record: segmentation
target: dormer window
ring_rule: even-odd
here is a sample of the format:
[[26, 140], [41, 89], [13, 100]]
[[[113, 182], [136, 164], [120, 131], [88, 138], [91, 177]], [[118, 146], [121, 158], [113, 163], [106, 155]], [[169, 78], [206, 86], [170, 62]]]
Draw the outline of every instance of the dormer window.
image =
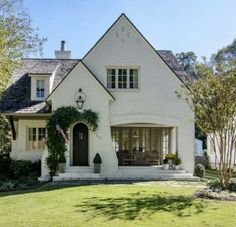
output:
[[45, 80], [36, 80], [36, 97], [41, 98], [43, 98], [45, 95]]

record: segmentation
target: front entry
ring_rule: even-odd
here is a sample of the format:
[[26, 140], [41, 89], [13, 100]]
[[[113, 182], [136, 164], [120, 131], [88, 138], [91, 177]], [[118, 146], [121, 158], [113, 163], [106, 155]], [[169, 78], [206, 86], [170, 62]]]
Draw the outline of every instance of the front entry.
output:
[[86, 125], [82, 123], [78, 123], [74, 126], [73, 131], [73, 165], [76, 166], [88, 166], [88, 129]]

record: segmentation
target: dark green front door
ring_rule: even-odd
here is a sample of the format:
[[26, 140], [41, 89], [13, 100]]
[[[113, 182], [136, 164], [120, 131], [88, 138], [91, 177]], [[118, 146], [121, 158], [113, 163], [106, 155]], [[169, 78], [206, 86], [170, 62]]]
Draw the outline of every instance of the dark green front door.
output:
[[79, 123], [75, 125], [73, 129], [73, 165], [76, 166], [88, 166], [88, 129], [86, 125], [82, 123]]

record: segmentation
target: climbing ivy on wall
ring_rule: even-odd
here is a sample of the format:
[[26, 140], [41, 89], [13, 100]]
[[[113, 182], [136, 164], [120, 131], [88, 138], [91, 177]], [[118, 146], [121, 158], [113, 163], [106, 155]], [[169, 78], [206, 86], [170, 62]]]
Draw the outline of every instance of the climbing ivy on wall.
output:
[[98, 113], [94, 112], [91, 110], [84, 110], [80, 113], [74, 106], [67, 106], [65, 107], [61, 107], [56, 110], [52, 114], [48, 119], [46, 127], [47, 133], [47, 145], [49, 154], [46, 160], [47, 165], [50, 171], [50, 176], [54, 176], [57, 170], [59, 161], [65, 160], [66, 142], [62, 135], [55, 129], [57, 124], [62, 128], [65, 133], [73, 123], [82, 122], [86, 124], [91, 132], [95, 132], [98, 127], [99, 118], [98, 117]]

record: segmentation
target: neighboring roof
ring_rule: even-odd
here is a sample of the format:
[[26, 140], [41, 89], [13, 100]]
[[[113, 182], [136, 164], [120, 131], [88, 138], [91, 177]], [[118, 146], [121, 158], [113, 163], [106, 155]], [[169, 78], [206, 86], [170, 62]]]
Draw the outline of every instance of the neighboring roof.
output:
[[31, 101], [31, 80], [28, 74], [32, 70], [39, 68], [46, 69], [48, 73], [53, 67], [58, 65], [55, 75], [54, 79], [53, 88], [55, 88], [59, 83], [68, 73], [78, 61], [78, 59], [22, 59], [22, 65], [19, 69], [15, 71], [11, 77], [6, 90], [0, 102], [0, 112], [7, 113], [47, 113], [46, 104], [44, 101]]
[[171, 50], [156, 50], [157, 52], [168, 65], [175, 73], [181, 81], [187, 84], [188, 79], [188, 75], [187, 74], [184, 70], [183, 68], [178, 62], [176, 58]]

